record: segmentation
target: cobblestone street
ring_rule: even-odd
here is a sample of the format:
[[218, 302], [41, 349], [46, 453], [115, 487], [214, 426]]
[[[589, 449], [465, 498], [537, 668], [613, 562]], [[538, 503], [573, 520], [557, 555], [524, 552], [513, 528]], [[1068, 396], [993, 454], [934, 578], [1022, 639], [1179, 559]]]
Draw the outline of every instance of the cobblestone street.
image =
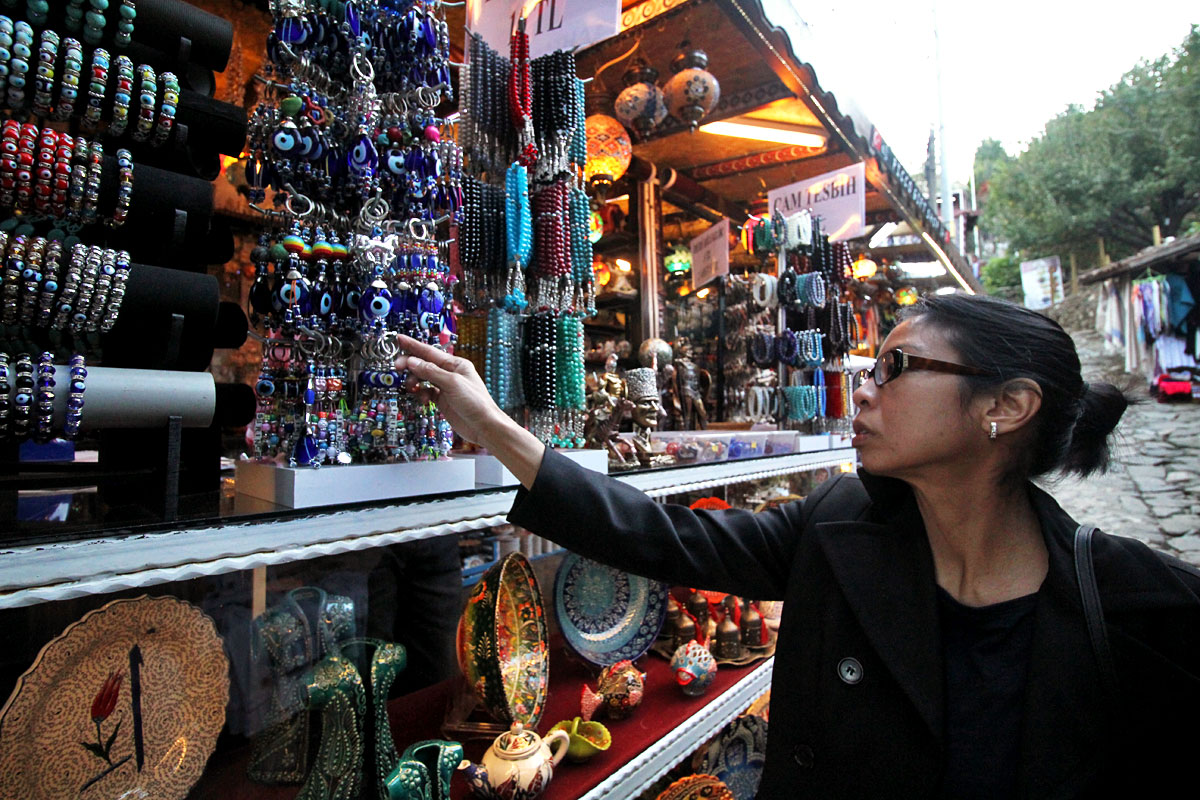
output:
[[[1200, 566], [1200, 404], [1161, 404], [1149, 397], [1140, 378], [1133, 393], [1146, 401], [1127, 410], [1117, 431], [1121, 434], [1110, 472], [1082, 481], [1072, 478], [1045, 483], [1046, 488], [1076, 520], [1096, 525], [1108, 533], [1138, 538], [1152, 546]], [[1119, 385], [1130, 378], [1121, 371], [1121, 356], [1104, 353], [1101, 337], [1093, 332], [1073, 333], [1079, 350], [1085, 380], [1111, 380]]]

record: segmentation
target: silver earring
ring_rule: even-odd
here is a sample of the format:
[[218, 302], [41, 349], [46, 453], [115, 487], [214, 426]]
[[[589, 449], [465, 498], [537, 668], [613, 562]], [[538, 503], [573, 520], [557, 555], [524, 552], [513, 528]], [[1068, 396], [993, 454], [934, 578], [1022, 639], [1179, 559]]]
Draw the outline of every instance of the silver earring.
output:
[[989, 439], [994, 440], [996, 439], [998, 434], [997, 427], [997, 422], [993, 421], [990, 424], [990, 428]]

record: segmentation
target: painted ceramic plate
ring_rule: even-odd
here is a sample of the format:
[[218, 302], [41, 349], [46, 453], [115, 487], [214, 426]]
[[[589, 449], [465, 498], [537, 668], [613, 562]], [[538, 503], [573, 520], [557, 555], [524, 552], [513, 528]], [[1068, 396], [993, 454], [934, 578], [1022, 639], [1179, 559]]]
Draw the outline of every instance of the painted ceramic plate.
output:
[[625, 659], [635, 660], [650, 649], [662, 628], [666, 617], [669, 586], [610, 567], [574, 554], [567, 554], [559, 568], [555, 585], [555, 612], [566, 641], [571, 648], [587, 661], [604, 667]]
[[548, 683], [549, 661], [548, 631], [541, 592], [529, 561], [521, 553], [511, 553], [487, 571], [471, 592], [459, 624], [458, 635], [458, 659], [463, 673], [490, 714], [505, 724], [517, 721], [532, 729], [542, 716]]
[[768, 724], [764, 718], [752, 715], [743, 715], [730, 722], [710, 744], [701, 765], [701, 771], [716, 775], [729, 789], [736, 800], [753, 800], [757, 792], [765, 762]]
[[33, 665], [20, 679], [0, 714], [0, 799], [45, 800], [133, 797], [169, 800], [184, 798], [202, 773], [224, 722], [229, 693], [229, 664], [212, 620], [192, 605], [170, 596], [118, 600], [88, 613], [43, 647]]
[[685, 777], [673, 783], [657, 796], [656, 800], [734, 800], [734, 796], [721, 780], [715, 776], [706, 774], [697, 774]]

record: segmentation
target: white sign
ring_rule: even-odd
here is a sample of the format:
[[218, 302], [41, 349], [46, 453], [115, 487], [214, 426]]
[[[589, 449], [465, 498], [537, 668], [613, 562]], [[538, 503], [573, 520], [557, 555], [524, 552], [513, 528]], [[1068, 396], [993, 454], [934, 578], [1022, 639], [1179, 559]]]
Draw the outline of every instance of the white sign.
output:
[[621, 0], [489, 0], [467, 0], [467, 29], [479, 34], [485, 42], [504, 57], [508, 57], [510, 50], [510, 38], [523, 12], [526, 18], [526, 31], [530, 40], [530, 57], [535, 58], [555, 51], [587, 46], [616, 34], [620, 30]]
[[772, 214], [776, 209], [786, 217], [805, 209], [820, 219], [822, 232], [828, 235], [831, 241], [842, 241], [865, 235], [865, 203], [866, 185], [864, 164], [860, 162], [843, 168], [773, 190], [768, 193], [768, 208]]
[[1064, 297], [1064, 290], [1060, 259], [1057, 255], [1049, 257], [1020, 263], [1021, 277], [1025, 307], [1032, 309], [1041, 309], [1063, 301]]
[[718, 276], [728, 274], [729, 270], [729, 220], [725, 218], [689, 242], [692, 259], [692, 290], [698, 289]]

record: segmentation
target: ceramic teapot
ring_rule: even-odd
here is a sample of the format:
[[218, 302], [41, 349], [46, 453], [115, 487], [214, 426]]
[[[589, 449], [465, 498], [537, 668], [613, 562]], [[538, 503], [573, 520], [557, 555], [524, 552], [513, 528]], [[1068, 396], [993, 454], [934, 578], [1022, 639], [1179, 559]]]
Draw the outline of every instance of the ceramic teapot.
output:
[[[555, 730], [544, 739], [531, 729], [527, 729], [519, 722], [514, 722], [510, 730], [498, 736], [478, 765], [464, 760], [459, 768], [463, 770], [473, 793], [484, 800], [531, 800], [541, 794], [551, 780], [554, 767], [558, 765], [566, 754], [570, 743], [570, 735], [564, 730]], [[551, 746], [558, 741], [557, 751]]]

